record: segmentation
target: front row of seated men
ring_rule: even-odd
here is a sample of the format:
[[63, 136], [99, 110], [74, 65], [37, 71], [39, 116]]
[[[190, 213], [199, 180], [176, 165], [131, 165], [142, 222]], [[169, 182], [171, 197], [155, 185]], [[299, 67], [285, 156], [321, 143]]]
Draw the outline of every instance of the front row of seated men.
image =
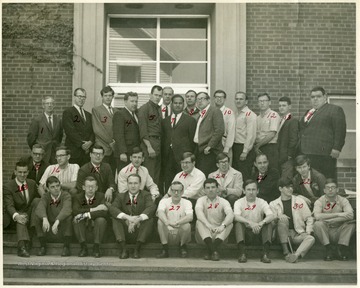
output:
[[[29, 250], [31, 246], [31, 230], [27, 227], [34, 227], [41, 246], [38, 253], [39, 257], [46, 254], [46, 243], [50, 238], [62, 236], [64, 243], [62, 256], [70, 256], [69, 247], [73, 229], [81, 247], [79, 257], [88, 256], [87, 236], [91, 234], [94, 239], [93, 256], [100, 257], [100, 246], [107, 224], [109, 211], [116, 240], [119, 245], [120, 258], [124, 259], [130, 257], [125, 243], [136, 243], [133, 258], [140, 258], [140, 249], [153, 232], [155, 212], [158, 217], [158, 231], [163, 248], [158, 258], [169, 258], [168, 245], [180, 244], [180, 257], [187, 257], [186, 245], [191, 239], [191, 223], [193, 219], [192, 199], [184, 198], [184, 184], [175, 179], [171, 185], [167, 196], [161, 200], [156, 211], [156, 205], [150, 192], [140, 189], [142, 181], [140, 174], [132, 173], [127, 178], [127, 192], [117, 194], [112, 204], [106, 201], [104, 193], [98, 192], [97, 180], [92, 176], [88, 176], [84, 179], [83, 192], [72, 197], [68, 192], [63, 190], [57, 177], [50, 175], [45, 184], [48, 192], [37, 198], [38, 192], [34, 181], [26, 178], [28, 171], [27, 163], [17, 162], [14, 173], [16, 178], [4, 185], [4, 206], [8, 215], [16, 222], [18, 242], [18, 256], [29, 257]], [[278, 186], [281, 196], [268, 204], [262, 199], [257, 197], [259, 190], [257, 181], [250, 179], [245, 181], [243, 186], [244, 197], [235, 201], [233, 210], [229, 202], [224, 198], [219, 196], [218, 182], [212, 177], [203, 182], [204, 195], [198, 198], [195, 205], [195, 211], [197, 216], [195, 238], [198, 243], [205, 243], [207, 250], [204, 259], [216, 261], [220, 259], [219, 251], [222, 243], [226, 242], [234, 224], [236, 241], [239, 249], [239, 263], [247, 262], [246, 245], [262, 240], [263, 252], [261, 259], [262, 263], [270, 263], [269, 250], [272, 240], [272, 229], [276, 227], [286, 261], [293, 263], [304, 257], [315, 242], [313, 235], [327, 248], [324, 260], [329, 261], [333, 259], [331, 244], [337, 244], [339, 260], [347, 260], [350, 239], [355, 231], [353, 210], [348, 200], [338, 195], [337, 185], [332, 178], [325, 181], [324, 195], [315, 201], [313, 213], [316, 223], [303, 197], [293, 196], [293, 182], [289, 179], [279, 179]], [[187, 161], [181, 165], [191, 165], [192, 161]], [[297, 250], [293, 251], [292, 244], [298, 245]]]

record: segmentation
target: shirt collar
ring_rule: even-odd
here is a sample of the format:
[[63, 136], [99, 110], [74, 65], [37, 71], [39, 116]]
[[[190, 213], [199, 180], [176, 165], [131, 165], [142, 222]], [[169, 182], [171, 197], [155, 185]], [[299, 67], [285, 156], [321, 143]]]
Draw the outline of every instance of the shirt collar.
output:
[[171, 118], [177, 117], [175, 118], [180, 118], [182, 114], [182, 112], [178, 113], [179, 114], [172, 113]]
[[226, 108], [224, 104], [220, 109], [223, 113]]
[[60, 197], [62, 193], [61, 190], [58, 196], [59, 197], [54, 198], [56, 197], [52, 197], [54, 196], [50, 194], [52, 200], [57, 201]]
[[45, 115], [47, 119], [51, 116], [51, 118], [53, 118], [53, 114], [50, 115], [45, 112], [44, 111], [44, 115]]
[[304, 178], [300, 175], [302, 179], [311, 179], [311, 171], [309, 170], [307, 177]]
[[136, 113], [131, 111], [125, 106], [123, 107], [132, 115], [134, 114], [132, 113]]
[[112, 109], [111, 104], [109, 108], [108, 104], [107, 106], [105, 103], [101, 104], [109, 111], [109, 109], [111, 106]]
[[241, 113], [245, 113], [249, 111], [250, 110], [246, 104], [239, 112], [239, 113], [243, 112]]
[[18, 186], [26, 185], [26, 183], [27, 185], [26, 180], [22, 183], [18, 181], [18, 180], [15, 176], [15, 180]]
[[261, 112], [260, 110], [260, 115], [262, 115], [262, 117], [266, 116], [267, 114], [271, 112], [271, 108], [268, 108], [265, 112]]

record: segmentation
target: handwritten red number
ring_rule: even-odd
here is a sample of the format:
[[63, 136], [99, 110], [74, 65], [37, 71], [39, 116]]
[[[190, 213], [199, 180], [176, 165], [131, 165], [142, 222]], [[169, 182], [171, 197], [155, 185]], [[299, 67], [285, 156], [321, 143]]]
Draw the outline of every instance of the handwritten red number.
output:
[[127, 127], [132, 124], [132, 120], [128, 120], [124, 123], [126, 123], [126, 127]]
[[79, 124], [80, 120], [78, 115], [75, 115], [75, 120], [72, 122], [78, 122]]
[[42, 135], [44, 128], [42, 126], [41, 133]]
[[255, 209], [256, 205], [257, 204], [253, 204], [251, 208], [248, 204], [248, 207], [244, 209], [250, 211], [251, 211]]
[[149, 120], [151, 120], [155, 119], [155, 115], [153, 114], [151, 115], [149, 115]]
[[107, 116], [102, 117], [105, 119], [100, 121], [103, 123], [106, 123], [108, 118]]
[[206, 113], [206, 110], [202, 110], [201, 113], [201, 118], [203, 118]]
[[245, 116], [246, 115], [248, 118], [251, 114], [251, 112], [246, 112]]
[[54, 174], [56, 172], [57, 173], [61, 172], [60, 171], [59, 167], [54, 167], [52, 172], [49, 174]]

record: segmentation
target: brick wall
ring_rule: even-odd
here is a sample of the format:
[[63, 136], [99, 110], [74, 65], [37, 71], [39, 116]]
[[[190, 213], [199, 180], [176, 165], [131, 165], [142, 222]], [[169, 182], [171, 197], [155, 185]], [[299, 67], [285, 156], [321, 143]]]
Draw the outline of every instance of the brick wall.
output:
[[[6, 181], [9, 177], [13, 170], [14, 165], [20, 156], [29, 154], [30, 150], [26, 142], [26, 136], [31, 119], [42, 112], [41, 99], [42, 95], [54, 95], [56, 104], [55, 114], [60, 115], [65, 107], [71, 106], [72, 100], [72, 74], [68, 67], [65, 67], [61, 64], [56, 64], [49, 62], [38, 63], [35, 59], [36, 55], [30, 56], [18, 53], [11, 45], [15, 45], [9, 39], [3, 37], [3, 47], [6, 47], [6, 53], [3, 48], [2, 71], [2, 95], [3, 143], [2, 159], [3, 161], [3, 180]], [[73, 23], [73, 4], [2, 4], [2, 11], [3, 23], [17, 23], [20, 25], [42, 25], [41, 20], [36, 21], [39, 13], [41, 13], [41, 17], [46, 19], [42, 23], [48, 23], [56, 19], [66, 21], [69, 23]], [[48, 48], [63, 49], [60, 43], [44, 40], [43, 45]], [[25, 36], [24, 41], [32, 42], [30, 38]], [[54, 36], [59, 31], [54, 30]], [[72, 34], [68, 36], [72, 38]]]

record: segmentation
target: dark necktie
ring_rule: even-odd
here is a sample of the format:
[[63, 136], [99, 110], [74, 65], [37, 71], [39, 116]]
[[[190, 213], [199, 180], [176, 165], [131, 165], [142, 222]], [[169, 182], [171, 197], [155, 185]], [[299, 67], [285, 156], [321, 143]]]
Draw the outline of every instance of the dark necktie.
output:
[[26, 191], [24, 191], [28, 188], [27, 185], [22, 184], [21, 188], [22, 194], [27, 204], [28, 202], [28, 200], [26, 195]]
[[132, 115], [136, 122], [138, 123], [138, 121], [134, 112], [132, 112]]
[[111, 106], [109, 106], [109, 111], [111, 115], [113, 115], [113, 111]]
[[86, 122], [85, 116], [84, 112], [82, 108], [80, 108], [81, 114], [82, 119], [83, 117], [84, 122]]
[[53, 129], [53, 127], [52, 116], [48, 116], [49, 122], [51, 129]]
[[168, 106], [164, 106], [166, 107], [165, 110], [165, 117], [169, 116]]
[[134, 195], [130, 195], [131, 199], [131, 214], [134, 215], [135, 213], [136, 206], [135, 197]]
[[173, 128], [175, 128], [176, 122], [176, 117], [177, 119], [176, 115], [175, 115], [173, 123]]

